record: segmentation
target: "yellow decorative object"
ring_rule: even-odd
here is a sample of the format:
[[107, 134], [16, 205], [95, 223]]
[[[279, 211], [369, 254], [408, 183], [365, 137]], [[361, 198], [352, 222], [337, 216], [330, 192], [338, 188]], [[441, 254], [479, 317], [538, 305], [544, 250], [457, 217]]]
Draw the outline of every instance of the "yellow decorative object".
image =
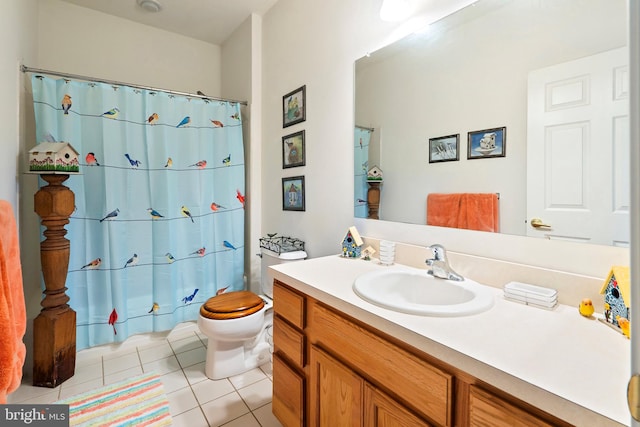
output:
[[623, 318], [618, 315], [617, 317], [616, 315], [616, 319], [621, 330], [624, 335], [628, 338], [630, 338], [630, 323], [628, 319], [624, 318]]
[[594, 314], [594, 309], [592, 300], [588, 298], [584, 298], [580, 303], [578, 308], [581, 315], [586, 317], [590, 317]]

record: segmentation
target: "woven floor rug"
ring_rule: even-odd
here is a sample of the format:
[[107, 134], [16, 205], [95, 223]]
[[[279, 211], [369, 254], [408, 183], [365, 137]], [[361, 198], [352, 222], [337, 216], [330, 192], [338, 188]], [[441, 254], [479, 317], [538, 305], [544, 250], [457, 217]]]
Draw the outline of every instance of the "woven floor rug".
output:
[[157, 375], [152, 373], [134, 377], [65, 399], [61, 400], [56, 403], [69, 405], [69, 416], [70, 426], [170, 426], [172, 422], [169, 409], [169, 404], [161, 381]]

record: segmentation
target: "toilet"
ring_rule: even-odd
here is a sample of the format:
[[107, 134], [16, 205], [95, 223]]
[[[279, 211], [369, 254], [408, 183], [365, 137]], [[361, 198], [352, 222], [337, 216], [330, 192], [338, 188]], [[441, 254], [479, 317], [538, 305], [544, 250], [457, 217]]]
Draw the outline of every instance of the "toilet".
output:
[[205, 373], [208, 378], [216, 380], [243, 373], [270, 361], [272, 349], [271, 330], [273, 323], [273, 277], [268, 273], [267, 266], [306, 259], [306, 252], [300, 251], [278, 253], [262, 248], [261, 253], [261, 290], [263, 294], [258, 295], [250, 291], [234, 291], [211, 297], [201, 306], [197, 323], [200, 330], [208, 339], [205, 368]]

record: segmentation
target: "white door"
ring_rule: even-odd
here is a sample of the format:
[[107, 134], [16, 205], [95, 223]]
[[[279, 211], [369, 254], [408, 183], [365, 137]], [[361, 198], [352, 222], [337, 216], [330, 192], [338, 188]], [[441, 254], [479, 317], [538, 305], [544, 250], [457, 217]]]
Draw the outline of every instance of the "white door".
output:
[[[527, 235], [531, 236], [628, 247], [630, 235], [629, 209], [630, 201], [629, 149], [628, 48], [621, 48], [530, 72], [528, 84], [527, 181]], [[544, 226], [533, 227], [530, 221], [537, 217]]]

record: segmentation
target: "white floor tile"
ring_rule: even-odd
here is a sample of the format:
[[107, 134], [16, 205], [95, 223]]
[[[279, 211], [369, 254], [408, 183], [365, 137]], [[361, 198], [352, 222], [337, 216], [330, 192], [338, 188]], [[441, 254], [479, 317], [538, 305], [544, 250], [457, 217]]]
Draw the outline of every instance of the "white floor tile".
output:
[[76, 364], [74, 375], [63, 383], [64, 385], [77, 384], [103, 377], [103, 369], [102, 360], [100, 359], [98, 363], [88, 364], [84, 365], [80, 365]]
[[24, 401], [31, 400], [47, 395], [53, 392], [58, 394], [60, 390], [60, 386], [53, 389], [52, 388], [31, 386], [31, 381], [28, 383], [23, 382], [17, 390], [7, 396], [7, 403], [12, 404], [16, 403], [20, 403]]
[[271, 403], [254, 410], [253, 413], [259, 422], [262, 427], [282, 427], [282, 424], [278, 420], [272, 413], [272, 407]]
[[238, 392], [250, 409], [250, 410], [254, 410], [272, 401], [272, 380], [264, 378], [265, 379], [238, 390]]
[[117, 382], [122, 381], [129, 378], [143, 374], [142, 366], [138, 366], [120, 371], [104, 376], [104, 385], [111, 384]]
[[201, 406], [204, 413], [208, 421], [211, 426], [218, 426], [235, 419], [250, 412], [249, 409], [236, 392], [233, 392], [205, 404]]
[[187, 379], [191, 385], [193, 385], [201, 381], [208, 380], [208, 378], [205, 373], [205, 361], [197, 364], [192, 365], [185, 368], [183, 370]]
[[103, 386], [103, 378], [100, 378], [73, 385], [66, 385], [64, 382], [61, 386], [60, 395], [59, 399], [63, 399], [92, 390], [99, 388]]
[[183, 388], [174, 392], [167, 394], [167, 398], [169, 402], [171, 416], [177, 415], [190, 410], [197, 407], [198, 403], [191, 389], [188, 386], [187, 388]]
[[21, 387], [8, 397], [8, 403], [50, 403], [95, 389], [142, 373], [154, 372], [161, 376], [175, 426], [199, 427], [224, 425], [228, 427], [282, 427], [271, 412], [272, 367], [270, 363], [231, 378], [213, 381], [205, 376], [206, 336], [200, 333], [195, 322], [185, 322], [168, 334], [153, 336], [138, 336], [136, 340], [129, 340], [125, 343], [107, 345], [79, 351], [76, 356], [76, 367], [74, 376], [55, 389], [31, 386], [31, 380], [25, 375]]
[[227, 423], [223, 424], [223, 427], [261, 427], [260, 425], [252, 413], [247, 414], [242, 416], [238, 418]]
[[174, 355], [173, 349], [166, 340], [161, 343], [157, 343], [153, 346], [149, 346], [139, 347], [138, 351], [140, 359], [143, 364], [165, 358]]
[[121, 357], [128, 355], [132, 353], [137, 353], [137, 349], [133, 346], [111, 345], [104, 345], [102, 350], [103, 360], [108, 360]]
[[182, 368], [183, 368], [199, 363], [204, 362], [206, 358], [206, 349], [203, 347], [199, 347], [188, 351], [176, 354], [176, 356]]
[[76, 353], [76, 368], [86, 365], [91, 365], [100, 362], [101, 364], [102, 360], [103, 352], [92, 348], [88, 349], [82, 350]]
[[[50, 404], [56, 402], [59, 398], [59, 389], [54, 389], [55, 391], [29, 399], [19, 402], [21, 404]], [[14, 402], [8, 401], [8, 403], [16, 403]]]
[[196, 321], [190, 321], [188, 322], [184, 322], [175, 326], [167, 335], [166, 337], [168, 341], [172, 341], [181, 339], [199, 330]]
[[191, 387], [197, 399], [201, 405], [235, 391], [229, 380], [225, 379], [219, 380], [209, 380], [200, 382], [192, 386]]
[[193, 409], [176, 416], [172, 415], [173, 421], [173, 427], [210, 427], [201, 409], [198, 407]]
[[163, 375], [160, 378], [163, 383], [165, 393], [170, 393], [189, 386], [189, 383], [186, 378], [182, 371], [178, 370], [178, 371], [171, 372]]
[[140, 367], [141, 365], [137, 350], [132, 353], [128, 353], [124, 355], [118, 357], [106, 359], [103, 360], [104, 374], [105, 376], [121, 371], [136, 367]]
[[181, 339], [177, 340], [170, 341], [171, 346], [176, 354], [202, 347], [204, 347], [199, 337], [194, 333], [190, 335]]
[[235, 388], [239, 389], [267, 378], [264, 372], [259, 368], [255, 368], [244, 373], [230, 377], [229, 379]]
[[175, 356], [171, 356], [166, 358], [143, 364], [143, 369], [145, 373], [152, 372], [152, 371], [160, 375], [175, 371], [180, 370], [180, 365], [177, 360]]

